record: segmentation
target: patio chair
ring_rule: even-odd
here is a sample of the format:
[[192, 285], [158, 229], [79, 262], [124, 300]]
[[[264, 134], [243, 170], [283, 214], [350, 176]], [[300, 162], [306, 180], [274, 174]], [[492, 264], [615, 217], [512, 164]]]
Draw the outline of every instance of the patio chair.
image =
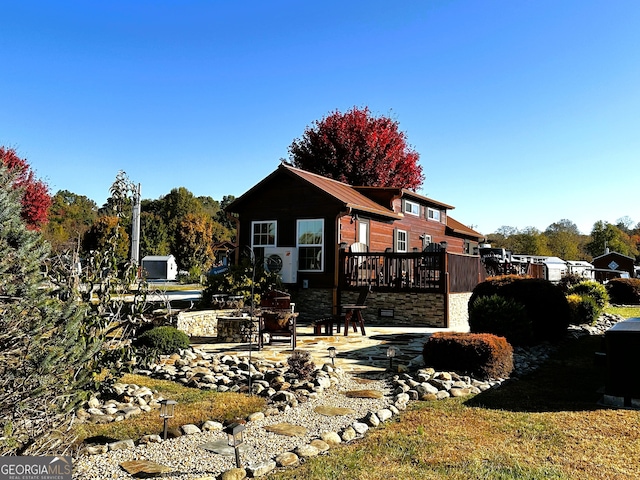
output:
[[[322, 335], [322, 331], [324, 328], [324, 335], [333, 335], [334, 325], [337, 332], [339, 334], [341, 330], [341, 324], [345, 323], [346, 313], [342, 312], [343, 306], [338, 305], [336, 309], [338, 314], [323, 317], [313, 322], [314, 334], [317, 335]], [[367, 297], [370, 291], [370, 286], [361, 290], [355, 305], [360, 306], [365, 305]], [[354, 331], [358, 331], [356, 329], [356, 319], [350, 319], [348, 323], [353, 323]], [[359, 320], [357, 324], [360, 325]], [[364, 329], [363, 325], [360, 326]]]
[[[362, 335], [366, 335], [365, 331], [364, 322], [360, 307], [364, 307], [369, 293], [371, 290], [371, 286], [361, 289], [361, 290], [355, 304], [349, 304], [339, 305], [338, 310], [341, 318], [344, 322], [345, 330], [344, 334], [347, 335], [349, 326], [353, 327], [354, 332], [357, 332], [358, 325], [360, 327]], [[338, 328], [338, 334], [339, 332], [339, 326]]]
[[262, 348], [264, 341], [264, 335], [268, 333], [268, 344], [271, 345], [276, 337], [284, 337], [290, 342], [292, 350], [295, 350], [297, 343], [297, 333], [296, 335], [298, 313], [291, 312], [290, 308], [267, 312], [262, 312], [259, 316], [259, 347]]

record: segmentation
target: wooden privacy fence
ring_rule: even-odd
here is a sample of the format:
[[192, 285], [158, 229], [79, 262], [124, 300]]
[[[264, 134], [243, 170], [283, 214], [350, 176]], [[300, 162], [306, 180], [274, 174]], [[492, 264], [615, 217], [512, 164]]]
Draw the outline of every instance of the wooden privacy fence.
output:
[[484, 272], [478, 256], [452, 254], [442, 250], [433, 252], [412, 252], [406, 253], [384, 252], [340, 252], [339, 287], [346, 290], [370, 287], [378, 291], [416, 291], [440, 293], [458, 293], [471, 291], [483, 278]]

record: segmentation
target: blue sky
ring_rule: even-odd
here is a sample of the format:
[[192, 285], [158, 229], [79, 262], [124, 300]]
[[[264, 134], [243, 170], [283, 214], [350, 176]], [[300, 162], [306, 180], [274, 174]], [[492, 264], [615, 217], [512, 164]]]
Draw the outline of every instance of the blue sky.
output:
[[54, 192], [65, 189], [89, 197], [102, 206], [119, 169], [142, 186], [143, 198], [155, 199], [182, 185], [198, 196], [240, 195], [276, 168], [293, 140], [301, 136], [306, 126], [334, 111], [367, 106], [374, 114], [392, 116], [419, 154], [426, 180], [420, 193], [456, 207], [451, 215], [487, 235], [502, 226], [544, 228], [565, 217], [587, 234], [598, 219], [613, 222], [624, 215], [640, 222], [638, 209], [640, 136], [640, 4], [637, 0], [435, 1], [244, 1], [56, 1], [4, 0], [0, 33], [0, 145], [15, 148]]

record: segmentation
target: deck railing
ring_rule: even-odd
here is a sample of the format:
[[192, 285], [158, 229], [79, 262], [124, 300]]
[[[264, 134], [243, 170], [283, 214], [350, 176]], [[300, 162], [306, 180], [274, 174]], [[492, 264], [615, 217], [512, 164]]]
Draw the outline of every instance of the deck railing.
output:
[[405, 253], [383, 252], [341, 252], [340, 259], [339, 286], [346, 290], [370, 287], [378, 291], [416, 291], [441, 293], [448, 292], [453, 293], [471, 291], [481, 279], [481, 268], [479, 257], [475, 256], [451, 254], [443, 250], [436, 252], [415, 252]]

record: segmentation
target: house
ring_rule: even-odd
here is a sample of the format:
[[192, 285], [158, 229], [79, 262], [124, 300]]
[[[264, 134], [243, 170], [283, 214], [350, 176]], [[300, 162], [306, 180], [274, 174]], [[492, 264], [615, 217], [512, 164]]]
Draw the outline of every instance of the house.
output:
[[176, 280], [178, 272], [177, 262], [173, 255], [169, 255], [167, 256], [145, 256], [142, 260], [141, 264], [143, 275], [145, 278], [153, 280]]
[[344, 300], [338, 291], [342, 271], [341, 255], [360, 254], [363, 258], [372, 252], [419, 257], [425, 249], [435, 246], [442, 247], [448, 252], [461, 255], [476, 252], [482, 235], [452, 218], [448, 212], [455, 207], [401, 188], [379, 187], [354, 187], [283, 163], [272, 173], [226, 207], [226, 212], [237, 220], [237, 245], [251, 247], [256, 259], [265, 259], [267, 267], [280, 269], [281, 275], [297, 305], [315, 305], [317, 310], [330, 308]]
[[583, 277], [587, 280], [595, 280], [594, 272], [594, 268], [592, 264], [588, 262], [584, 261], [567, 261], [567, 273], [572, 274], [579, 275]]
[[595, 269], [596, 280], [603, 282], [613, 278], [633, 278], [635, 275], [635, 259], [617, 252], [613, 252], [606, 249], [605, 253], [597, 257], [593, 258], [592, 263]]

